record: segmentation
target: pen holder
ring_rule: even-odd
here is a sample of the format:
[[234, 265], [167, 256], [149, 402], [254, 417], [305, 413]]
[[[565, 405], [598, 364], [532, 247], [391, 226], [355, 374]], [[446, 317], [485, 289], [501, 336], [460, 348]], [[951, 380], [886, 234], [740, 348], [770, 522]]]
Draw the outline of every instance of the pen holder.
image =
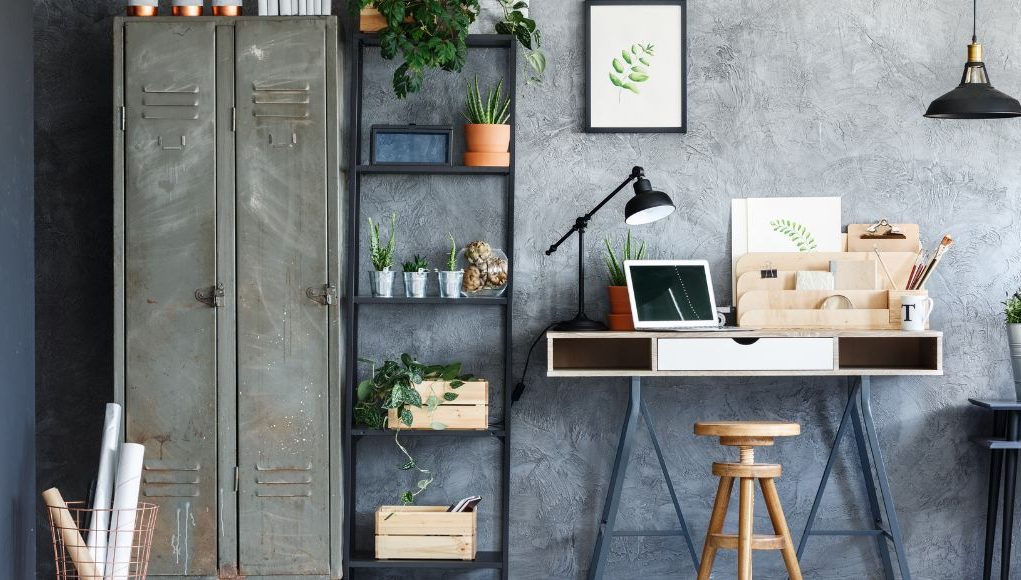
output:
[[474, 560], [476, 556], [477, 512], [447, 512], [448, 506], [410, 506], [380, 506], [375, 513], [375, 558], [380, 559], [429, 559]]

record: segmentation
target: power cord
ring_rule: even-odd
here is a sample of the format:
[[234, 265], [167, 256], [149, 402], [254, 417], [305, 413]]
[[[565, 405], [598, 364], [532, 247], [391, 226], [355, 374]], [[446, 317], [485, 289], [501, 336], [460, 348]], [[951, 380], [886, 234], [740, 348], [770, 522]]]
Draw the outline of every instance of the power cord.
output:
[[551, 323], [540, 332], [538, 334], [533, 341], [526, 357], [524, 367], [520, 376], [519, 380], [515, 386], [511, 396], [512, 404], [520, 399], [526, 387], [524, 380], [527, 375], [527, 373], [532, 353], [535, 347], [548, 330], [553, 327], [556, 323]]

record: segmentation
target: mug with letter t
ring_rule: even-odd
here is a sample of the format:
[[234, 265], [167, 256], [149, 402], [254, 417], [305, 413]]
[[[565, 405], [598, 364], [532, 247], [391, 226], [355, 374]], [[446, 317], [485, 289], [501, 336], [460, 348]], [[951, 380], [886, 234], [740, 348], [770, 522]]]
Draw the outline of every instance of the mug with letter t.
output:
[[907, 331], [921, 331], [926, 329], [931, 314], [934, 306], [934, 301], [926, 295], [905, 295], [901, 297], [901, 329]]

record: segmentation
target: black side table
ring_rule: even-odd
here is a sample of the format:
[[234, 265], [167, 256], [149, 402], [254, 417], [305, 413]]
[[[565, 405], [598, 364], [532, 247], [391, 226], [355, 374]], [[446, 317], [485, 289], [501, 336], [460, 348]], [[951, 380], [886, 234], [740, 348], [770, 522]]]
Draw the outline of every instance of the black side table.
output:
[[993, 426], [991, 437], [974, 440], [991, 451], [990, 469], [988, 487], [987, 524], [983, 571], [983, 580], [990, 580], [992, 572], [992, 557], [995, 543], [996, 527], [996, 520], [1002, 476], [1004, 510], [1002, 518], [1001, 547], [1001, 580], [1010, 580], [1010, 561], [1018, 460], [1021, 443], [1021, 402], [1002, 400], [986, 400], [968, 399], [972, 404], [992, 411]]

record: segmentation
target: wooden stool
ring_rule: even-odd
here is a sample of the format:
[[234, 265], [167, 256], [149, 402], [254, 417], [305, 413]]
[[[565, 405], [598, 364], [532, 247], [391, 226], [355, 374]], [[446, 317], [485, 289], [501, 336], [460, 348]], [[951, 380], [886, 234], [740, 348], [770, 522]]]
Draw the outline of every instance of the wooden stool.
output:
[[[754, 462], [754, 447], [774, 445], [774, 437], [800, 435], [800, 425], [795, 423], [769, 422], [697, 422], [694, 427], [695, 436], [719, 436], [721, 445], [739, 447], [740, 463], [713, 463], [713, 474], [721, 477], [703, 550], [698, 580], [709, 580], [717, 549], [736, 549], [738, 553], [738, 580], [752, 579], [752, 550], [781, 550], [790, 579], [798, 580], [802, 578], [796, 554], [785, 519], [774, 481], [782, 472], [779, 464], [758, 464]], [[775, 535], [753, 535], [754, 495], [755, 479], [759, 481]], [[739, 533], [735, 535], [722, 533], [735, 477], [739, 483]]]

